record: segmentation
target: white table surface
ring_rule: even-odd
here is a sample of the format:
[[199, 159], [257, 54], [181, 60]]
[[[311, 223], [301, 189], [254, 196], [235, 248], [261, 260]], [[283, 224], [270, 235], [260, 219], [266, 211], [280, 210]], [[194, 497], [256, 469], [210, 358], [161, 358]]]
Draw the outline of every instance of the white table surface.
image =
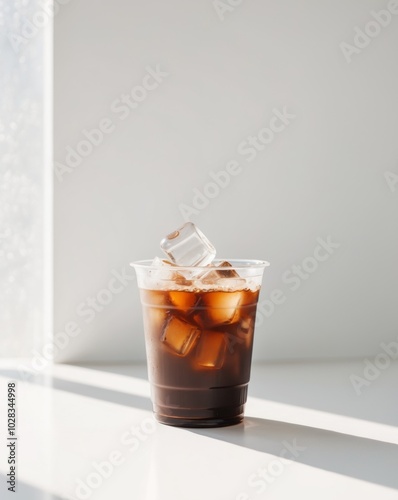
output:
[[88, 366], [56, 365], [17, 383], [18, 433], [18, 493], [8, 493], [5, 486], [6, 462], [6, 382], [19, 377], [17, 360], [3, 360], [0, 364], [0, 473], [3, 477], [0, 486], [0, 497], [22, 500], [84, 499], [101, 500], [191, 500], [332, 499], [398, 500], [398, 362], [386, 369], [358, 397], [351, 384], [349, 374], [362, 375], [364, 360], [317, 363], [272, 363], [253, 366], [245, 422], [233, 427], [202, 430], [173, 428], [155, 423], [152, 416], [145, 366]]

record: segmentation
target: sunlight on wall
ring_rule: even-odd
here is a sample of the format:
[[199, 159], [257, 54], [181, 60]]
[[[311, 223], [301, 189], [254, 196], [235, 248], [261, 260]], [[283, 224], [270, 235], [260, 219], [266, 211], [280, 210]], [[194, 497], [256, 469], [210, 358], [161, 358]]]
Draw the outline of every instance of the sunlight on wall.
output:
[[37, 0], [0, 0], [0, 49], [2, 70], [0, 74], [0, 356], [30, 356], [33, 349], [41, 346], [45, 321], [43, 316], [44, 298], [44, 257], [45, 245], [44, 241], [46, 184], [44, 140], [44, 101], [46, 52], [45, 44], [50, 17], [44, 13]]

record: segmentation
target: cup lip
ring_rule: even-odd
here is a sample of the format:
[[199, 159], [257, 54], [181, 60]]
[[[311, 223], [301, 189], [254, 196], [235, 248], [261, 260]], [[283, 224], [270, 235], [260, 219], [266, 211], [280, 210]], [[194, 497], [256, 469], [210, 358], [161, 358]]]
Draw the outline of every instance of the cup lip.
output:
[[[232, 270], [263, 269], [271, 265], [268, 261], [251, 259], [236, 259], [218, 258], [213, 262], [222, 262], [227, 261], [233, 266], [225, 266], [217, 267], [218, 270]], [[159, 269], [160, 266], [152, 265], [153, 259], [148, 260], [142, 260], [131, 262], [130, 265], [136, 269], [141, 269], [145, 270], [154, 269]], [[179, 266], [173, 264], [173, 269], [177, 271], [180, 270], [190, 270], [194, 269], [208, 270], [212, 268], [208, 266]]]

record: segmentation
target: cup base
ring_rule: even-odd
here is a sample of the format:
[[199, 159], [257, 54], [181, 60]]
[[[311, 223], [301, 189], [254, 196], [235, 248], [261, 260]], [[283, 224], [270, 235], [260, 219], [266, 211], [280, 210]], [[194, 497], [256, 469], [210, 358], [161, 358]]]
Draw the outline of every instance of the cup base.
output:
[[180, 427], [219, 427], [233, 425], [237, 424], [243, 420], [244, 412], [244, 408], [247, 398], [247, 393], [248, 383], [227, 387], [213, 387], [209, 389], [165, 387], [154, 384], [152, 387], [153, 407], [155, 417], [160, 423]]
[[219, 418], [197, 419], [191, 419], [184, 417], [173, 417], [155, 413], [155, 418], [159, 423], [171, 426], [186, 428], [208, 428], [223, 427], [230, 426], [238, 424], [243, 421], [243, 414], [228, 418]]

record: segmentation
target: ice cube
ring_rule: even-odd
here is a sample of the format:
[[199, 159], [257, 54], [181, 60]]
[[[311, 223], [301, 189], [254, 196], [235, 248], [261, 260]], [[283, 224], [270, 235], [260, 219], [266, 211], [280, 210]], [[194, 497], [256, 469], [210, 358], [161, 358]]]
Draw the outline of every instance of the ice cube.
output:
[[247, 347], [251, 347], [250, 346], [253, 340], [254, 327], [255, 321], [255, 314], [252, 314], [249, 316], [242, 317], [237, 327], [237, 334], [238, 338], [243, 339]]
[[173, 264], [165, 259], [161, 259], [160, 257], [155, 257], [152, 262], [151, 265], [151, 266], [156, 267], [160, 267], [173, 265]]
[[206, 266], [212, 262], [216, 254], [215, 248], [201, 231], [191, 222], [188, 222], [179, 229], [171, 233], [162, 240], [160, 245], [162, 249], [173, 263], [179, 266]]
[[165, 259], [162, 259], [158, 257], [155, 257], [151, 264], [152, 268], [149, 273], [151, 279], [157, 281], [161, 280], [172, 281], [178, 285], [188, 287], [192, 285], [192, 282], [185, 277], [182, 273], [175, 270], [176, 266], [177, 265]]
[[146, 311], [146, 315], [144, 317], [148, 325], [148, 331], [153, 332], [163, 332], [163, 326], [166, 322], [168, 317], [167, 309], [152, 307], [148, 307]]
[[246, 317], [242, 318], [238, 326], [238, 334], [239, 336], [248, 335], [252, 333], [254, 325], [254, 320], [253, 316], [248, 316], [250, 317]]
[[180, 290], [170, 291], [169, 296], [171, 304], [176, 307], [180, 311], [186, 313], [192, 309], [196, 304], [198, 300], [198, 296], [193, 292]]
[[172, 279], [173, 275], [175, 271], [172, 268], [174, 264], [164, 259], [158, 258], [160, 257], [155, 257], [150, 265], [155, 269], [150, 269], [149, 273], [151, 278], [162, 280], [167, 280]]
[[215, 267], [217, 267], [215, 271], [216, 274], [221, 277], [228, 278], [239, 278], [239, 274], [234, 270], [232, 265], [227, 261], [222, 262]]
[[145, 310], [144, 319], [150, 331], [161, 332], [163, 331], [163, 327], [168, 317], [168, 311], [170, 307], [169, 298], [167, 292], [156, 290], [152, 290], [140, 289], [141, 301]]
[[242, 299], [242, 292], [222, 291], [208, 291], [202, 295], [201, 303], [197, 313], [194, 316], [194, 320], [200, 325], [207, 328], [225, 324], [232, 324], [238, 322], [240, 318], [239, 310], [239, 306]]
[[189, 324], [189, 323], [175, 316], [170, 316], [170, 317], [166, 324], [160, 340], [176, 354], [180, 356], [186, 356], [196, 343], [200, 335], [200, 331], [197, 326]]
[[185, 276], [180, 272], [175, 272], [172, 278], [175, 283], [180, 286], [185, 287], [191, 287], [193, 282], [191, 282], [193, 281], [187, 278], [190, 278]]
[[224, 362], [226, 349], [226, 341], [223, 333], [215, 331], [206, 331], [202, 333], [196, 352], [196, 361], [199, 366], [208, 368], [219, 369], [222, 367]]
[[207, 285], [211, 285], [220, 286], [224, 288], [235, 289], [243, 288], [247, 282], [242, 278], [240, 278], [239, 274], [234, 270], [232, 265], [228, 261], [224, 261], [214, 267], [212, 267], [209, 271], [202, 274], [201, 276], [197, 277], [203, 283]]

